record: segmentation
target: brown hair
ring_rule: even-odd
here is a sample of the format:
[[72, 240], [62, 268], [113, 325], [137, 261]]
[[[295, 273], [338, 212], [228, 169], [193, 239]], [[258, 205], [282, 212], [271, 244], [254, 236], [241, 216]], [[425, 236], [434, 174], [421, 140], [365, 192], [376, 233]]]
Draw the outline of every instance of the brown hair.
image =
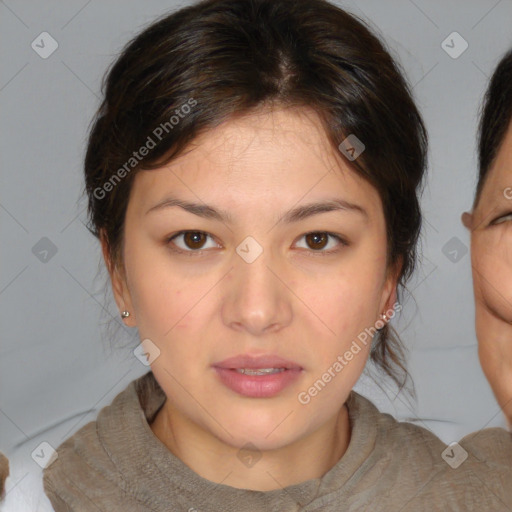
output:
[[[88, 198], [89, 230], [98, 238], [104, 231], [113, 265], [123, 265], [122, 256], [124, 219], [133, 180], [137, 170], [158, 168], [177, 156], [199, 134], [234, 116], [241, 116], [265, 105], [310, 107], [319, 115], [330, 143], [336, 148], [351, 133], [364, 143], [366, 150], [350, 166], [376, 188], [382, 200], [387, 228], [389, 265], [402, 263], [398, 282], [402, 288], [415, 267], [417, 242], [421, 226], [421, 216], [418, 198], [426, 166], [427, 140], [426, 130], [401, 71], [381, 42], [362, 21], [324, 0], [206, 0], [181, 9], [154, 22], [128, 43], [105, 77], [103, 84], [104, 97], [91, 129], [85, 161], [85, 179]], [[402, 388], [407, 379], [402, 345], [390, 326], [386, 326], [375, 336], [370, 358]], [[141, 161], [133, 156], [135, 151], [149, 143], [149, 138], [159, 141]]]

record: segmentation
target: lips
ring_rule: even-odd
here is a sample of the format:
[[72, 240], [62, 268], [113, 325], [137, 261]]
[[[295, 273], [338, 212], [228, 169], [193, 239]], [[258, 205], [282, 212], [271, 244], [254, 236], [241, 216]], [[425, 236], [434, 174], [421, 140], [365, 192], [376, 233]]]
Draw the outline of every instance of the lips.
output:
[[232, 391], [242, 396], [254, 398], [270, 398], [277, 395], [297, 380], [301, 375], [303, 368], [295, 362], [274, 355], [252, 356], [245, 354], [226, 359], [212, 365], [221, 383]]
[[301, 366], [294, 362], [275, 355], [253, 356], [246, 354], [229, 358], [212, 365], [217, 368], [228, 369], [243, 369], [245, 368], [255, 370], [257, 369], [282, 368], [290, 370], [302, 370]]

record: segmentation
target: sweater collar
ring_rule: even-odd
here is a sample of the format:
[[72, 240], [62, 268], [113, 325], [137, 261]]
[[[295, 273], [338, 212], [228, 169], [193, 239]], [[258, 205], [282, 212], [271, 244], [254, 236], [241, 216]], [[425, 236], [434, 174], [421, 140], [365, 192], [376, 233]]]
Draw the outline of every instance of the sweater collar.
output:
[[351, 437], [347, 450], [338, 463], [319, 479], [313, 479], [280, 489], [265, 492], [240, 489], [207, 480], [198, 475], [171, 452], [154, 434], [149, 425], [164, 402], [166, 397], [151, 371], [131, 382], [125, 390], [115, 397], [111, 405], [101, 410], [97, 419], [97, 431], [101, 443], [122, 476], [122, 487], [137, 499], [156, 511], [168, 510], [168, 503], [176, 504], [176, 509], [197, 512], [215, 509], [215, 505], [224, 510], [306, 510], [307, 504], [332, 501], [328, 495], [337, 494], [345, 487], [350, 487], [350, 481], [355, 474], [360, 471], [374, 451], [377, 431], [377, 419], [380, 414], [373, 404], [353, 390], [350, 394], [347, 403], [351, 428]]

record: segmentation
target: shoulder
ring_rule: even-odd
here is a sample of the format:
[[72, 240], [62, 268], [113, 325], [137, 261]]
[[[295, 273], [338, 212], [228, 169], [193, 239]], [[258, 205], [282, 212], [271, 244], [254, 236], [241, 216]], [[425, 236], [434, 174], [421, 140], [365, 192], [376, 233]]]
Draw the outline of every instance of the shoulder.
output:
[[435, 465], [439, 463], [440, 455], [446, 446], [436, 435], [429, 430], [413, 423], [397, 420], [389, 414], [380, 412], [370, 400], [352, 391], [349, 407], [357, 417], [357, 428], [364, 424], [370, 424], [375, 431], [375, 446], [377, 450], [384, 450], [393, 453], [395, 457], [405, 460], [421, 460], [423, 465]]
[[468, 469], [476, 480], [483, 485], [503, 502], [510, 506], [512, 505], [512, 433], [501, 428], [489, 428], [471, 433], [460, 440], [458, 444], [465, 453], [469, 462]]
[[428, 504], [430, 510], [458, 509], [462, 505], [466, 507], [482, 506], [486, 510], [499, 510], [503, 503], [512, 506], [512, 435], [503, 429], [496, 428], [484, 430], [468, 435], [458, 442], [447, 445], [433, 433], [426, 428], [407, 422], [398, 421], [389, 414], [379, 412], [377, 408], [365, 398], [359, 395], [354, 397], [357, 407], [358, 425], [370, 423], [376, 431], [373, 450], [367, 461], [367, 475], [376, 474], [374, 479], [381, 486], [380, 501], [388, 499], [390, 504], [396, 505], [396, 499], [405, 506], [404, 510], [415, 510]]
[[110, 480], [116, 472], [116, 467], [110, 460], [99, 439], [96, 430], [97, 422], [93, 421], [83, 427], [58, 447], [43, 472], [43, 484], [45, 492], [57, 512], [72, 510], [74, 505], [80, 504], [87, 494], [87, 489], [96, 489]]
[[364, 416], [366, 422], [371, 422], [376, 426], [378, 443], [393, 448], [393, 453], [407, 458], [420, 456], [425, 459], [437, 462], [445, 460], [443, 452], [447, 451], [450, 456], [450, 446], [456, 449], [463, 448], [477, 463], [486, 461], [489, 465], [510, 467], [512, 460], [512, 433], [500, 428], [490, 428], [470, 433], [456, 443], [447, 445], [431, 431], [426, 428], [409, 422], [399, 421], [389, 414], [380, 412], [368, 399], [353, 392], [353, 401], [357, 404], [358, 416]]
[[[78, 509], [82, 510], [90, 498], [90, 494], [114, 497], [116, 493], [122, 494], [124, 483], [123, 475], [112, 456], [112, 449], [117, 433], [121, 436], [128, 428], [127, 420], [129, 410], [140, 410], [140, 405], [137, 400], [133, 380], [124, 390], [116, 396], [110, 405], [102, 408], [99, 412], [96, 420], [88, 423], [57, 447], [43, 471], [43, 483], [45, 492], [55, 508], [56, 512]], [[109, 439], [105, 439], [108, 434]]]
[[497, 466], [506, 465], [511, 466], [512, 462], [512, 433], [502, 428], [488, 428], [466, 435], [459, 443], [461, 446], [473, 455], [475, 459], [482, 462], [486, 461], [490, 464]]

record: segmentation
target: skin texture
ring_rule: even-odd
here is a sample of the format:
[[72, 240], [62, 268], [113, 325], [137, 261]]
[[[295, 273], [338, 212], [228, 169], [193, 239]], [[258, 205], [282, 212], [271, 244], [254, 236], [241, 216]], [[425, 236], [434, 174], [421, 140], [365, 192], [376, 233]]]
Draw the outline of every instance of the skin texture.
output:
[[[120, 311], [127, 309], [131, 314], [125, 324], [138, 327], [141, 340], [149, 338], [161, 352], [150, 367], [168, 399], [151, 425], [154, 434], [187, 465], [204, 478], [234, 487], [266, 491], [321, 477], [342, 457], [350, 439], [350, 426], [345, 401], [364, 368], [370, 349], [370, 342], [306, 406], [298, 402], [297, 395], [310, 387], [349, 347], [363, 329], [374, 326], [381, 313], [392, 309], [396, 299], [396, 273], [387, 264], [385, 219], [378, 191], [349, 168], [346, 159], [330, 147], [317, 115], [307, 109], [273, 109], [230, 120], [195, 139], [189, 151], [161, 169], [140, 172], [135, 179], [125, 219], [124, 269], [111, 272], [114, 295]], [[221, 383], [211, 365], [238, 354], [273, 354], [295, 361], [304, 369], [297, 381], [272, 398], [241, 397]], [[337, 197], [361, 206], [366, 213], [348, 209], [323, 213], [287, 225], [279, 220], [293, 207]], [[233, 217], [232, 223], [201, 218], [176, 206], [145, 213], [169, 195], [227, 210]], [[252, 264], [243, 260], [235, 250], [248, 235], [254, 238], [264, 251]], [[249, 468], [236, 455], [248, 441], [258, 448], [253, 455], [261, 459]], [[181, 230], [203, 231], [209, 235], [198, 239], [182, 236], [166, 241]], [[306, 236], [310, 231], [337, 234], [348, 241], [348, 246], [327, 235], [316, 240]], [[178, 254], [170, 248], [188, 251], [203, 249], [203, 255]], [[108, 249], [102, 237], [105, 260], [109, 261]]]
[[483, 370], [510, 425], [512, 425], [512, 124], [508, 130], [495, 160], [489, 171], [479, 200], [473, 212], [463, 214], [462, 221], [471, 231], [471, 255], [475, 302], [476, 330], [479, 348], [479, 357]]

